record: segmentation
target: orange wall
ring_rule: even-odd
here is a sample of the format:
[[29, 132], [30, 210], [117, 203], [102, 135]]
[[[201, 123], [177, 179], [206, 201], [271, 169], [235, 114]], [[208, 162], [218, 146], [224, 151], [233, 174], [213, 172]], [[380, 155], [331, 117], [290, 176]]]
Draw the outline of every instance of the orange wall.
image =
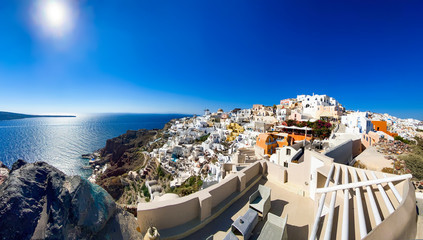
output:
[[[270, 142], [274, 142], [277, 138], [277, 136], [270, 133], [262, 133], [264, 134], [260, 134], [257, 138], [256, 145], [261, 148], [264, 149], [264, 154], [266, 154], [270, 155], [274, 153], [275, 153], [277, 147], [280, 147], [292, 145], [297, 141], [301, 141], [305, 139], [305, 136], [292, 133], [288, 134], [288, 138], [286, 138], [282, 141], [276, 141], [276, 143], [268, 144], [267, 144], [269, 140], [270, 137]], [[310, 141], [312, 138], [312, 136], [307, 136], [307, 140]]]
[[[257, 138], [256, 145], [261, 148], [264, 149], [264, 154], [268, 154], [270, 155], [276, 152], [276, 148], [286, 146], [288, 146], [288, 142], [286, 138], [282, 141], [276, 141], [277, 137], [277, 136], [270, 133], [263, 133], [265, 134], [260, 134]], [[265, 144], [268, 143], [268, 142], [270, 138], [270, 142], [274, 142], [276, 143], [269, 144]]]
[[398, 134], [396, 133], [392, 133], [388, 131], [387, 130], [387, 122], [385, 121], [372, 121], [373, 127], [374, 130], [376, 131], [380, 131], [384, 132], [389, 135], [393, 137], [398, 136]]
[[387, 125], [386, 121], [372, 121], [373, 127], [374, 130], [377, 131], [381, 131], [386, 133], [387, 131]]
[[279, 147], [288, 146], [288, 142], [286, 138], [282, 141], [277, 141], [278, 148]]
[[265, 144], [269, 142], [269, 138], [271, 143], [275, 141], [275, 137], [273, 135], [269, 134], [260, 134], [257, 138], [257, 140], [256, 145], [261, 148], [264, 149], [264, 154], [271, 154], [271, 149], [275, 149], [278, 147], [277, 143], [269, 144]]
[[[290, 138], [291, 145], [294, 144], [295, 141], [301, 141], [305, 139], [305, 136], [303, 135], [299, 135], [292, 133], [288, 134], [288, 135]], [[307, 140], [309, 141], [313, 138], [311, 136], [307, 136]]]

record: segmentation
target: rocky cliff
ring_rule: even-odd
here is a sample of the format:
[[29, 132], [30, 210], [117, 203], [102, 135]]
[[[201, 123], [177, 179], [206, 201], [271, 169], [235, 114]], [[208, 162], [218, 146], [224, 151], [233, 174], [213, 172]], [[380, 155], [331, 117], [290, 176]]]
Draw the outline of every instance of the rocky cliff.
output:
[[19, 159], [13, 166], [6, 181], [0, 185], [0, 239], [141, 239], [142, 235], [136, 231], [137, 226], [135, 218], [117, 205], [109, 194], [100, 187], [78, 176], [68, 176], [45, 162], [40, 162], [29, 164]]
[[164, 128], [159, 130], [157, 129], [149, 130], [143, 129], [135, 131], [131, 130], [120, 136], [107, 140], [106, 145], [100, 152], [101, 158], [111, 166], [95, 180], [101, 186], [116, 200], [117, 200], [123, 195], [125, 184], [119, 176], [134, 170], [140, 169], [145, 163], [145, 159], [143, 151], [152, 151], [152, 149], [160, 147], [165, 143], [161, 140], [165, 131], [170, 127], [170, 123], [167, 123]]

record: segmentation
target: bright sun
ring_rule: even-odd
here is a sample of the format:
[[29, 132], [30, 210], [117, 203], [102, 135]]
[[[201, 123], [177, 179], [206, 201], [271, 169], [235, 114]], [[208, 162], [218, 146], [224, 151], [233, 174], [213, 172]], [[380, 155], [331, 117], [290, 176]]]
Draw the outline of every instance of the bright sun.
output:
[[55, 1], [50, 1], [48, 2], [47, 2], [44, 8], [43, 14], [45, 18], [47, 24], [48, 24], [53, 28], [58, 28], [63, 27], [66, 22], [68, 17], [67, 15], [68, 15], [66, 7], [63, 2]]
[[69, 1], [63, 0], [39, 0], [37, 4], [37, 8], [35, 18], [36, 22], [40, 25], [45, 32], [51, 35], [58, 37], [62, 37], [72, 29], [72, 11]]

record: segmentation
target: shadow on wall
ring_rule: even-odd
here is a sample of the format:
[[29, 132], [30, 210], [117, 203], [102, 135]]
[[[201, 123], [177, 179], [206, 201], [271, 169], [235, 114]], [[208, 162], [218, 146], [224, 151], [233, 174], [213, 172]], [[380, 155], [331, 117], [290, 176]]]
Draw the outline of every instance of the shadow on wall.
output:
[[290, 232], [296, 232], [298, 237], [299, 236], [301, 236], [297, 239], [308, 239], [309, 226], [308, 225], [300, 226], [302, 227], [296, 226], [295, 226], [287, 224], [287, 231]]
[[276, 216], [281, 216], [284, 208], [288, 203], [287, 201], [281, 200], [277, 199], [279, 200], [275, 200], [271, 201], [271, 205], [272, 213], [278, 215]]
[[[239, 199], [228, 208], [217, 218], [213, 220], [200, 230], [183, 239], [191, 240], [192, 239], [202, 239], [206, 236], [212, 235], [218, 232], [226, 232], [231, 226], [235, 219], [231, 218], [236, 215], [236, 213], [240, 211], [244, 206], [248, 204], [249, 200], [249, 196], [251, 196], [257, 189], [260, 184], [265, 186], [267, 180], [263, 178], [250, 189]], [[253, 235], [250, 239], [254, 239]]]

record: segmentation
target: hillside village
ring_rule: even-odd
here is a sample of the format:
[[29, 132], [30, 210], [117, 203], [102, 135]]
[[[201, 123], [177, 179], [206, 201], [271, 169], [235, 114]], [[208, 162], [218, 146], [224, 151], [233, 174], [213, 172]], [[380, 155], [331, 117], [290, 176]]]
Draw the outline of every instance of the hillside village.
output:
[[[161, 146], [143, 154], [148, 158], [143, 168], [137, 171], [130, 171], [126, 176], [127, 185], [140, 185], [122, 197], [120, 202], [129, 205], [147, 201], [157, 201], [184, 196], [213, 185], [223, 179], [228, 174], [238, 171], [249, 164], [262, 159], [281, 165], [301, 161], [306, 148], [334, 158], [337, 163], [391, 173], [410, 173], [403, 162], [397, 156], [408, 153], [411, 149], [397, 138], [403, 141], [413, 141], [415, 137], [422, 136], [423, 122], [412, 119], [401, 119], [389, 115], [368, 112], [348, 111], [335, 99], [326, 95], [314, 95], [299, 95], [295, 98], [283, 99], [277, 105], [269, 106], [254, 104], [251, 109], [234, 109], [230, 111], [219, 109], [213, 113], [206, 109], [203, 116], [188, 117], [172, 121], [169, 128], [164, 132], [163, 136], [149, 143], [161, 142]], [[107, 167], [107, 163], [104, 167], [96, 166], [91, 181], [95, 182], [96, 175], [101, 174]], [[395, 150], [389, 151], [389, 146], [395, 146]]]

